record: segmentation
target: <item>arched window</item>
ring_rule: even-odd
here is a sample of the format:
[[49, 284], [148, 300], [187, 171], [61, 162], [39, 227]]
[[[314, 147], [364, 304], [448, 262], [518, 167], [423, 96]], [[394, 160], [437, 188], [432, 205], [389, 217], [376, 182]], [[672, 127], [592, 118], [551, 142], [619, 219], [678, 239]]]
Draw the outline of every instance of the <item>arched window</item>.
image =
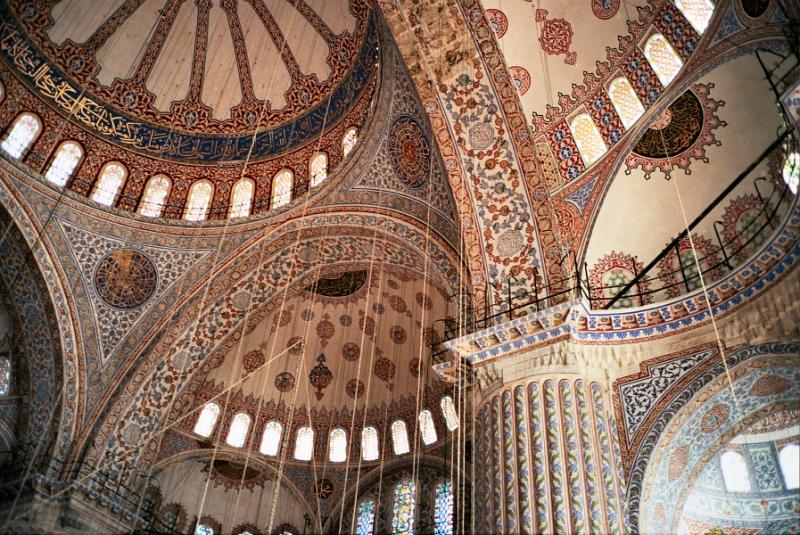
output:
[[702, 34], [707, 28], [714, 11], [714, 4], [709, 0], [675, 0], [676, 6], [699, 34]]
[[159, 217], [162, 213], [166, 203], [171, 187], [171, 182], [169, 178], [162, 174], [151, 176], [146, 185], [139, 206], [139, 213], [146, 216], [153, 217]]
[[280, 446], [280, 441], [282, 433], [282, 426], [280, 422], [276, 421], [270, 421], [265, 426], [261, 444], [260, 447], [260, 452], [265, 455], [273, 456], [277, 456]]
[[54, 184], [60, 186], [64, 186], [72, 175], [83, 158], [84, 152], [80, 144], [73, 141], [66, 141], [59, 146], [55, 154], [45, 175], [45, 179]]
[[329, 439], [329, 458], [331, 462], [344, 462], [347, 458], [347, 436], [345, 430], [341, 428], [335, 428], [330, 432]]
[[112, 206], [116, 200], [127, 177], [127, 170], [120, 162], [109, 162], [104, 165], [95, 183], [91, 197], [94, 201], [107, 206]]
[[7, 133], [0, 147], [13, 158], [20, 159], [33, 144], [42, 130], [41, 122], [37, 116], [31, 113], [23, 113], [17, 117], [12, 127]]
[[787, 490], [797, 489], [800, 488], [800, 445], [796, 444], [787, 444], [780, 449], [779, 456], [779, 462], [783, 476], [785, 485]]
[[410, 450], [406, 426], [405, 422], [402, 420], [395, 420], [391, 426], [393, 448], [395, 455], [401, 455], [409, 452]]
[[376, 428], [370, 426], [364, 428], [362, 431], [362, 437], [361, 448], [363, 460], [368, 461], [377, 460], [379, 457], [379, 453], [378, 434]]
[[651, 36], [647, 41], [644, 48], [644, 54], [652, 67], [663, 86], [668, 86], [676, 76], [682, 67], [683, 63], [668, 41], [663, 35], [656, 33]]
[[459, 422], [458, 415], [451, 397], [449, 396], [444, 396], [440, 401], [441, 408], [448, 430], [452, 432], [459, 427]]
[[314, 431], [309, 427], [300, 427], [297, 432], [294, 455], [294, 459], [307, 461], [312, 459], [313, 451]]
[[201, 412], [194, 428], [194, 433], [206, 437], [210, 437], [220, 413], [220, 407], [215, 403], [212, 402], [205, 405]]
[[196, 529], [194, 535], [214, 535], [214, 529], [210, 526], [203, 524], [198, 524]]
[[208, 180], [201, 180], [194, 183], [190, 188], [187, 202], [184, 213], [184, 219], [192, 221], [201, 221], [206, 219], [209, 208], [213, 195], [214, 187]]
[[235, 415], [232, 421], [226, 440], [227, 444], [239, 448], [244, 446], [251, 421], [250, 416], [246, 413], [240, 412]]
[[426, 409], [421, 411], [418, 417], [421, 431], [422, 440], [425, 445], [429, 445], [435, 443], [437, 439], [437, 435], [434, 422], [430, 411]]
[[228, 217], [233, 218], [246, 217], [250, 215], [255, 186], [254, 182], [247, 178], [242, 178], [234, 185], [232, 191]]
[[393, 535], [401, 535], [412, 534], [414, 531], [415, 509], [415, 496], [416, 486], [414, 482], [410, 480], [399, 482], [395, 487], [394, 492], [392, 521]]
[[317, 153], [311, 161], [309, 169], [310, 175], [310, 186], [315, 187], [327, 179], [327, 171], [328, 159], [326, 153]]
[[612, 81], [608, 87], [608, 94], [622, 122], [626, 129], [630, 129], [643, 114], [645, 110], [642, 104], [627, 77], [621, 76]]
[[373, 535], [375, 514], [375, 502], [372, 498], [362, 501], [358, 508], [358, 514], [356, 531], [356, 535]]
[[346, 158], [354, 148], [358, 141], [358, 130], [354, 127], [350, 127], [345, 133], [342, 140], [342, 146], [343, 156]]
[[284, 169], [277, 173], [273, 179], [271, 199], [271, 208], [274, 209], [286, 205], [291, 201], [293, 184], [293, 174], [290, 170]]
[[590, 116], [587, 114], [581, 114], [574, 118], [570, 123], [570, 129], [574, 137], [580, 154], [586, 166], [588, 167], [601, 158], [607, 149], [600, 133]]
[[449, 481], [443, 481], [438, 484], [435, 489], [434, 504], [434, 535], [452, 535], [453, 531], [454, 501], [452, 483]]
[[788, 186], [793, 195], [798, 194], [798, 186], [800, 183], [800, 153], [794, 152], [788, 155], [784, 164], [782, 175], [784, 181]]
[[11, 364], [9, 359], [4, 356], [0, 356], [0, 396], [6, 396], [10, 393], [11, 379]]
[[748, 492], [751, 490], [746, 463], [742, 454], [735, 451], [725, 451], [720, 457], [721, 468], [726, 490], [730, 492]]

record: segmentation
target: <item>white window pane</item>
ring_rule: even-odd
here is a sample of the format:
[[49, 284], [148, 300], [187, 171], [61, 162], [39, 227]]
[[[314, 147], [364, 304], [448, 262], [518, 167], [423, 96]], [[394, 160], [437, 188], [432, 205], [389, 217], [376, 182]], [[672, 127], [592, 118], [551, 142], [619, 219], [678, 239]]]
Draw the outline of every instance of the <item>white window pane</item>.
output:
[[312, 160], [310, 166], [310, 183], [311, 187], [315, 187], [327, 179], [327, 155], [323, 153], [318, 153]]
[[83, 150], [79, 144], [74, 142], [65, 142], [60, 145], [45, 175], [46, 180], [59, 186], [64, 186], [72, 175], [83, 157]]
[[375, 428], [370, 426], [363, 429], [362, 434], [362, 443], [361, 447], [363, 460], [368, 461], [377, 460], [379, 457], [379, 451], [378, 434]]
[[444, 396], [440, 402], [442, 411], [448, 430], [452, 432], [459, 427], [459, 419], [452, 398], [449, 396]]
[[210, 436], [212, 432], [220, 412], [220, 407], [215, 403], [209, 403], [204, 406], [194, 428], [194, 433], [206, 437]]
[[245, 413], [238, 413], [233, 418], [226, 441], [230, 445], [234, 447], [243, 447], [245, 443], [247, 434], [251, 421], [251, 419], [249, 415]]
[[0, 396], [6, 396], [10, 393], [11, 375], [11, 364], [9, 358], [2, 356], [4, 357], [0, 357]]
[[329, 458], [331, 462], [344, 462], [347, 458], [347, 439], [345, 429], [337, 428], [332, 430], [329, 437]]
[[779, 461], [785, 484], [787, 490], [796, 489], [800, 488], [800, 445], [796, 444], [790, 444], [781, 448], [779, 455]]
[[313, 451], [314, 431], [309, 427], [301, 427], [297, 432], [296, 443], [295, 445], [294, 458], [298, 460], [303, 460], [307, 461], [312, 459]]
[[604, 155], [607, 149], [600, 133], [590, 116], [587, 114], [581, 114], [573, 119], [570, 124], [570, 129], [574, 137], [580, 154], [586, 166], [590, 166]]
[[288, 204], [291, 200], [293, 184], [293, 175], [291, 171], [287, 170], [283, 170], [274, 176], [272, 187], [271, 208], [274, 209]]
[[194, 221], [200, 221], [206, 219], [208, 211], [213, 195], [213, 186], [207, 181], [194, 182], [190, 189], [184, 215], [184, 219]]
[[8, 133], [0, 146], [8, 154], [15, 159], [19, 159], [24, 153], [32, 145], [38, 134], [41, 128], [41, 123], [37, 117], [30, 113], [26, 113], [19, 116], [16, 120], [12, 128]]
[[240, 179], [234, 186], [232, 191], [231, 200], [229, 211], [229, 218], [235, 218], [246, 217], [250, 215], [253, 196], [255, 187], [253, 181], [248, 179]]
[[784, 181], [788, 186], [793, 195], [798, 194], [798, 185], [800, 185], [800, 153], [794, 152], [788, 155], [784, 164], [782, 175]]
[[683, 63], [666, 38], [660, 34], [654, 34], [648, 40], [644, 49], [644, 54], [664, 87], [666, 87], [675, 78], [682, 67]]
[[91, 198], [96, 202], [108, 206], [112, 206], [118, 195], [127, 176], [127, 172], [124, 166], [117, 162], [112, 162], [104, 165], [95, 184]]
[[348, 156], [358, 142], [358, 130], [354, 127], [347, 130], [343, 138], [342, 142], [343, 156], [346, 157]]
[[437, 439], [437, 435], [434, 422], [431, 413], [427, 409], [422, 411], [418, 416], [423, 444], [428, 445], [435, 443]]
[[726, 489], [730, 492], [750, 492], [750, 485], [746, 463], [742, 454], [734, 451], [726, 451], [720, 456], [721, 467]]
[[410, 448], [406, 426], [404, 421], [400, 420], [395, 420], [391, 426], [393, 448], [395, 455], [401, 455], [409, 452]]
[[164, 175], [155, 175], [148, 180], [140, 204], [139, 213], [149, 217], [159, 217], [162, 213], [171, 188], [171, 181]]
[[622, 122], [626, 129], [630, 129], [644, 113], [644, 108], [629, 80], [625, 76], [621, 76], [610, 82], [608, 91], [609, 96]]
[[265, 455], [273, 456], [277, 456], [280, 446], [280, 441], [282, 433], [282, 425], [277, 421], [268, 422], [265, 427], [260, 448], [260, 452]]
[[707, 28], [714, 11], [714, 4], [709, 0], [675, 0], [675, 5], [682, 13], [698, 33], [702, 34]]

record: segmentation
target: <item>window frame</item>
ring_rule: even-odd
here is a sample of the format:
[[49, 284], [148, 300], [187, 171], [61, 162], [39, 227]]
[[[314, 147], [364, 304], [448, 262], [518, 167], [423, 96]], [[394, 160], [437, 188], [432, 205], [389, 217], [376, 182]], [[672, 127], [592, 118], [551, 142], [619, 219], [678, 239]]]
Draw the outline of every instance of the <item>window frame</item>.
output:
[[[215, 188], [213, 183], [207, 179], [200, 179], [193, 182], [189, 188], [184, 206], [182, 217], [183, 220], [195, 222], [199, 222], [208, 220], [215, 193]], [[203, 207], [203, 211], [202, 214], [192, 214], [191, 200], [194, 188], [199, 186], [201, 184], [208, 184], [211, 188], [210, 194], [208, 198], [207, 206]]]
[[[89, 196], [92, 201], [104, 206], [112, 208], [115, 206], [124, 188], [129, 176], [129, 171], [127, 167], [124, 163], [118, 160], [109, 160], [104, 163], [100, 169], [94, 182]], [[100, 188], [104, 175], [105, 170], [111, 165], [119, 165], [123, 170], [123, 175], [120, 181], [117, 189], [109, 203], [101, 202], [103, 201], [96, 199], [98, 192], [102, 191]]]
[[[71, 139], [66, 139], [59, 143], [49, 158], [46, 169], [43, 175], [44, 180], [52, 185], [60, 187], [67, 187], [67, 186], [76, 174], [86, 155], [85, 147], [79, 141]], [[80, 151], [80, 157], [72, 169], [65, 178], [63, 184], [61, 184], [47, 177], [48, 176], [61, 150], [66, 144], [71, 144], [77, 146]]]
[[[37, 113], [30, 111], [22, 111], [16, 115], [14, 119], [5, 130], [0, 141], [0, 150], [9, 157], [17, 161], [24, 161], [27, 156], [35, 145], [44, 130], [44, 124], [41, 118]], [[20, 152], [18, 156], [15, 156], [1, 145], [6, 143], [17, 124], [24, 116], [29, 116], [33, 118], [37, 124], [37, 128], [34, 134]]]
[[[170, 177], [163, 173], [156, 173], [149, 178], [145, 184], [137, 209], [137, 213], [146, 217], [160, 217], [162, 216], [167, 205], [168, 200], [172, 190], [173, 183]], [[146, 208], [145, 203], [151, 203], [145, 199], [153, 181], [160, 178], [166, 179], [168, 183], [166, 193], [163, 204], [159, 206], [158, 212], [152, 215], [143, 211]]]

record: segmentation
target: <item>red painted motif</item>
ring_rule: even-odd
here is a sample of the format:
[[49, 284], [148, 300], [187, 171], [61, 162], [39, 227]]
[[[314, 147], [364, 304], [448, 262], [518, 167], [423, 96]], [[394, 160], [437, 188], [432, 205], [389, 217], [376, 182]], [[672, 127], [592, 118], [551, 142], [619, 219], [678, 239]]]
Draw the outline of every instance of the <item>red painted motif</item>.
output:
[[548, 10], [537, 9], [535, 16], [536, 22], [543, 22], [539, 39], [542, 49], [549, 54], [554, 55], [565, 55], [564, 62], [569, 65], [575, 65], [577, 57], [576, 52], [570, 50], [572, 43], [573, 31], [570, 23], [564, 19], [547, 19]]

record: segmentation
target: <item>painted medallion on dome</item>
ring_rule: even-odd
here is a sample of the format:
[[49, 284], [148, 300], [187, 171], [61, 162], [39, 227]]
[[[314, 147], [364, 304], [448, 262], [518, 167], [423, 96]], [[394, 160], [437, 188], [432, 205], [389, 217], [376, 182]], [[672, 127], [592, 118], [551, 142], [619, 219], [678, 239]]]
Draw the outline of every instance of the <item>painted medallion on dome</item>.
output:
[[360, 270], [345, 272], [338, 276], [330, 278], [321, 277], [311, 285], [306, 287], [306, 291], [327, 297], [345, 297], [353, 294], [363, 287], [366, 282], [368, 275], [366, 270]]
[[98, 294], [105, 303], [113, 307], [123, 309], [132, 309], [145, 303], [154, 294], [158, 281], [157, 271], [153, 262], [143, 253], [134, 249], [120, 249], [111, 253], [102, 259], [95, 270], [94, 283]]
[[389, 135], [388, 148], [392, 165], [399, 179], [408, 187], [414, 189], [418, 188], [427, 182], [431, 168], [431, 149], [424, 131], [413, 117], [407, 115], [403, 115], [396, 118], [390, 129]]

